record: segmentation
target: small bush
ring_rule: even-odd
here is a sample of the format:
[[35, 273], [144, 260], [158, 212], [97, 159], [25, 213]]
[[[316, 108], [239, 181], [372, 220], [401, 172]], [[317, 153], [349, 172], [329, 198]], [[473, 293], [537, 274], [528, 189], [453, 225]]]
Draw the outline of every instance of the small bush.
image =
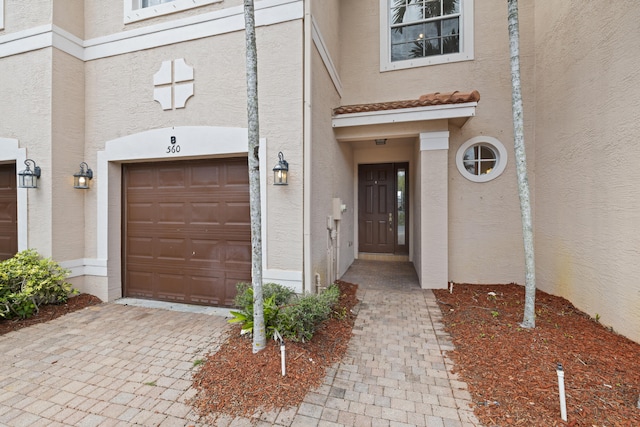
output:
[[332, 312], [333, 306], [338, 302], [340, 295], [340, 290], [336, 285], [332, 285], [320, 294], [310, 294], [299, 297], [290, 304], [281, 308], [276, 319], [275, 327], [285, 339], [296, 341], [307, 341], [311, 339], [317, 328], [322, 322], [328, 319]]
[[[265, 322], [265, 328], [267, 337], [273, 337], [273, 327], [276, 321], [275, 319], [278, 314], [279, 308], [290, 300], [295, 293], [292, 289], [283, 286], [275, 283], [267, 283], [262, 286], [263, 296], [263, 310]], [[253, 288], [251, 283], [237, 283], [237, 294], [234, 303], [241, 311], [231, 311], [233, 318], [228, 321], [231, 323], [242, 323], [241, 334], [253, 333], [253, 313], [254, 295]]]
[[[307, 341], [311, 339], [319, 324], [331, 315], [333, 306], [339, 301], [340, 291], [337, 286], [333, 285], [320, 294], [310, 294], [302, 296], [298, 296], [289, 288], [273, 283], [263, 285], [264, 314], [266, 334], [268, 338], [273, 337], [275, 329], [286, 339], [294, 341]], [[233, 318], [228, 321], [231, 323], [242, 323], [241, 333], [253, 333], [253, 308], [254, 298], [252, 284], [240, 283], [237, 286], [238, 292], [234, 303], [240, 308], [240, 311], [232, 311]]]
[[27, 318], [36, 313], [41, 305], [65, 302], [70, 294], [77, 293], [65, 280], [68, 275], [69, 271], [61, 267], [55, 262], [48, 258], [44, 259], [33, 249], [29, 249], [20, 252], [12, 258], [0, 262], [0, 318]]

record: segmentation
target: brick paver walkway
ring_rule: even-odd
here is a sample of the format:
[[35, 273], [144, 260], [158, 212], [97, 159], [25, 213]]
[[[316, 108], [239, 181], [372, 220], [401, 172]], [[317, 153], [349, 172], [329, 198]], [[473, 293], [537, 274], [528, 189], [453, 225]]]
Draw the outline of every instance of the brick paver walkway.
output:
[[37, 325], [0, 336], [0, 425], [17, 426], [123, 426], [135, 424], [150, 426], [181, 426], [193, 424], [196, 418], [185, 403], [195, 393], [191, 386], [191, 379], [194, 362], [216, 348], [227, 325], [223, 317], [110, 304], [103, 304], [72, 313], [47, 323]]
[[[125, 426], [129, 425], [162, 426], [197, 426], [202, 424], [186, 403], [195, 392], [190, 385], [195, 362], [219, 346], [227, 325], [224, 317], [112, 304], [103, 304], [45, 323], [0, 336], [0, 426]], [[216, 426], [387, 426], [467, 427], [480, 425], [469, 407], [471, 400], [465, 384], [450, 373], [452, 364], [442, 353], [453, 348], [447, 334], [442, 330], [441, 315], [432, 292], [419, 289], [410, 263], [381, 263], [356, 261], [343, 279], [360, 284], [358, 295], [361, 302], [348, 352], [342, 361], [329, 370], [322, 386], [309, 392], [300, 406], [266, 413], [255, 419], [220, 417], [214, 422]]]

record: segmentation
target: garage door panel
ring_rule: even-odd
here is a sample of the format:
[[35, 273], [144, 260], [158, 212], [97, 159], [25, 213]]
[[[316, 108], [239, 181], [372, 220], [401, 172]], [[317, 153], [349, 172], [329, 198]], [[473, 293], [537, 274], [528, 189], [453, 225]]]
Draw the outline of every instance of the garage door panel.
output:
[[186, 302], [189, 295], [188, 288], [185, 284], [184, 278], [182, 274], [162, 273], [155, 274], [154, 280], [156, 287], [156, 298], [172, 301], [181, 302]]
[[186, 239], [182, 238], [158, 238], [157, 241], [158, 259], [167, 261], [172, 260], [184, 260], [185, 254], [187, 254], [187, 249], [188, 243]]
[[220, 289], [224, 289], [224, 285], [225, 281], [223, 277], [193, 276], [192, 279], [191, 296], [191, 300], [199, 304], [214, 305], [228, 305], [224, 303], [225, 299], [224, 293], [218, 293], [214, 295], [211, 295], [210, 288]]
[[208, 202], [204, 203], [190, 203], [191, 213], [191, 224], [220, 224], [221, 222], [219, 217], [220, 213], [220, 203], [216, 202]]
[[246, 163], [236, 163], [230, 165], [227, 169], [226, 186], [240, 186], [249, 184], [248, 169]]
[[226, 208], [228, 215], [228, 219], [227, 224], [241, 224], [246, 225], [250, 224], [251, 219], [250, 216], [250, 207], [249, 203], [230, 202], [226, 203]]
[[188, 223], [187, 216], [188, 212], [186, 208], [186, 203], [180, 202], [167, 203], [165, 202], [161, 202], [157, 204], [157, 224], [184, 224]]
[[135, 223], [148, 224], [153, 222], [154, 214], [155, 209], [153, 203], [133, 203], [128, 206], [128, 214], [127, 221], [131, 224]]
[[147, 258], [151, 259], [153, 256], [153, 239], [146, 237], [130, 237], [127, 242], [128, 254], [130, 257], [141, 258]]
[[129, 288], [129, 296], [144, 298], [153, 298], [153, 293], [151, 284], [153, 283], [153, 273], [146, 271], [140, 271], [132, 269], [128, 271], [126, 276], [127, 282], [131, 284]]
[[192, 189], [201, 188], [215, 188], [220, 187], [220, 170], [216, 168], [214, 169], [206, 165], [194, 165], [191, 169], [191, 181], [190, 185]]
[[157, 175], [158, 179], [158, 188], [162, 189], [181, 188], [179, 189], [185, 188], [186, 184], [186, 172], [184, 167], [159, 167]]
[[128, 189], [129, 191], [142, 190], [150, 190], [156, 186], [155, 181], [155, 176], [152, 170], [146, 169], [141, 169], [139, 168], [134, 170], [130, 170], [129, 175], [130, 179], [128, 184], [129, 188]]
[[242, 243], [244, 242], [229, 242], [225, 248], [225, 254], [224, 261], [227, 263], [231, 262], [234, 263], [251, 263], [251, 242]]
[[192, 260], [196, 262], [201, 261], [208, 262], [214, 260], [220, 260], [220, 241], [216, 240], [198, 240], [194, 239], [191, 240], [192, 254]]
[[18, 249], [17, 218], [17, 197], [16, 174], [16, 168], [15, 163], [0, 165], [0, 260], [11, 258], [17, 253]]
[[[200, 304], [232, 306], [236, 291], [236, 282], [251, 282], [250, 210], [249, 205], [248, 172], [246, 159], [216, 159], [201, 161], [185, 161], [157, 164], [125, 165], [123, 174], [124, 192], [124, 272], [124, 295]], [[147, 182], [154, 182], [153, 188], [140, 191], [137, 184], [133, 189], [129, 184], [138, 168], [144, 169]], [[157, 178], [150, 178], [147, 173], [155, 174]]]

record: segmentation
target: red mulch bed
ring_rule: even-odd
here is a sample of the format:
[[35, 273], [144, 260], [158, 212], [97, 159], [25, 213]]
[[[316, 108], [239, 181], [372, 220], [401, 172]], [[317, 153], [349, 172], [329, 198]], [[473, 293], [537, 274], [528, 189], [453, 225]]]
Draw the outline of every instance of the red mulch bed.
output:
[[29, 326], [51, 320], [71, 312], [79, 310], [90, 306], [99, 304], [102, 302], [98, 297], [88, 294], [80, 294], [70, 297], [65, 303], [44, 305], [40, 307], [38, 312], [32, 317], [25, 319], [4, 319], [0, 320], [0, 335]]
[[336, 312], [340, 313], [344, 309], [345, 316], [341, 318], [335, 317], [328, 320], [317, 330], [310, 342], [304, 343], [286, 342], [286, 376], [281, 376], [281, 360], [279, 344], [270, 339], [265, 349], [256, 354], [252, 353], [252, 342], [250, 338], [239, 336], [240, 327], [234, 328], [226, 341], [217, 352], [209, 355], [194, 376], [194, 385], [198, 390], [198, 394], [191, 403], [203, 417], [209, 417], [214, 421], [217, 416], [223, 414], [231, 416], [251, 416], [276, 408], [285, 408], [299, 405], [309, 390], [322, 384], [327, 368], [340, 361], [345, 353], [352, 334], [352, 328], [355, 318], [352, 308], [357, 304], [356, 293], [357, 285], [341, 281], [336, 281], [342, 291]]
[[[434, 290], [442, 311], [446, 329], [451, 335], [456, 349], [448, 354], [456, 366], [455, 370], [468, 385], [475, 404], [475, 412], [484, 426], [640, 426], [640, 411], [637, 407], [640, 393], [640, 345], [606, 328], [577, 309], [565, 299], [536, 291], [536, 329], [521, 329], [524, 299], [524, 288], [515, 284], [486, 286], [461, 284], [454, 284], [452, 294], [447, 290]], [[562, 363], [565, 373], [565, 385], [568, 423], [561, 422], [556, 363]]]

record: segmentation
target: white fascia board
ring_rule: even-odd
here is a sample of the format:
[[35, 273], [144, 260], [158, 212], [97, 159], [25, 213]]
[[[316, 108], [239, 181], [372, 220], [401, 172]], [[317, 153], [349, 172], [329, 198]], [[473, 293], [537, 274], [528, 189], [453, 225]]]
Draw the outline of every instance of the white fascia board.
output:
[[335, 128], [357, 126], [381, 124], [397, 123], [434, 120], [467, 117], [473, 117], [476, 113], [477, 102], [469, 102], [471, 103], [441, 105], [399, 109], [357, 113], [341, 114], [332, 119], [332, 126]]
[[[153, 129], [122, 137], [112, 141], [108, 141], [108, 146], [105, 150], [108, 154], [107, 161], [124, 161], [147, 160], [174, 158], [196, 157], [206, 155], [233, 155], [237, 154], [246, 155], [248, 137], [247, 130], [243, 128], [211, 127], [204, 126], [187, 126], [179, 127]], [[166, 148], [170, 143], [170, 137], [175, 137], [178, 144], [182, 144], [180, 154], [167, 155]], [[215, 134], [215, 138], [210, 137]]]
[[52, 45], [58, 49], [72, 56], [84, 61], [84, 44], [83, 40], [64, 30], [54, 25], [52, 27]]
[[36, 27], [26, 30], [13, 33], [0, 37], [0, 58], [33, 51], [52, 46], [52, 25], [46, 25], [44, 26]]
[[282, 270], [274, 269], [263, 269], [263, 284], [270, 283], [277, 283], [283, 286], [293, 289], [296, 293], [300, 294], [304, 293], [303, 286], [303, 272], [301, 271]]
[[82, 259], [63, 261], [59, 263], [61, 267], [70, 270], [69, 278], [87, 275], [92, 276], [100, 276], [107, 277], [107, 260], [105, 259], [84, 258]]

